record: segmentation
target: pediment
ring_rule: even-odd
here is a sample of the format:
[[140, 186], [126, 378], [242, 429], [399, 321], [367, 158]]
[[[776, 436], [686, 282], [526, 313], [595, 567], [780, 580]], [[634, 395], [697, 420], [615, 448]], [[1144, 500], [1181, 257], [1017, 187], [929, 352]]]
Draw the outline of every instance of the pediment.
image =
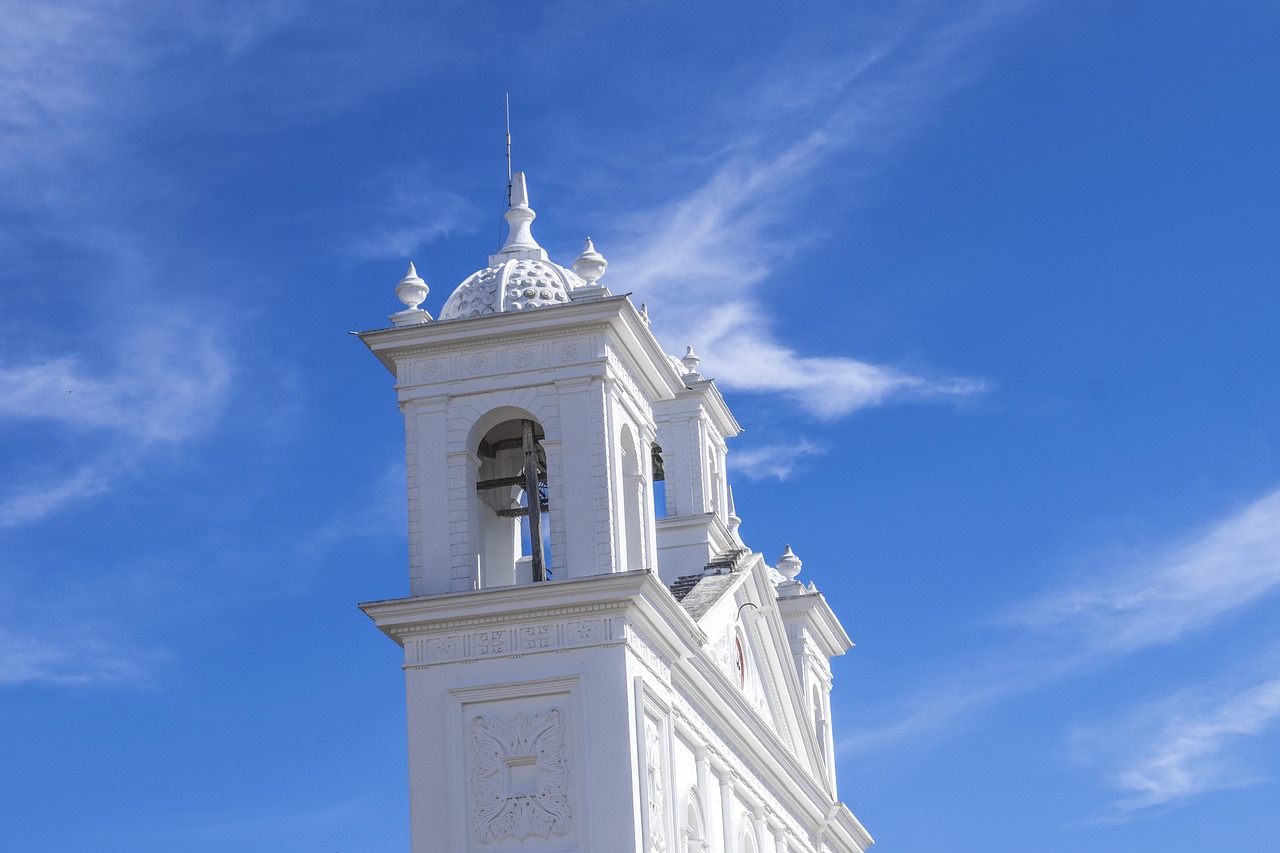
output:
[[679, 578], [669, 588], [709, 638], [705, 648], [713, 664], [763, 722], [783, 741], [794, 755], [810, 768], [816, 778], [824, 778], [817, 738], [808, 723], [807, 703], [797, 673], [768, 567], [760, 554], [745, 552], [736, 559], [723, 561], [718, 570]]

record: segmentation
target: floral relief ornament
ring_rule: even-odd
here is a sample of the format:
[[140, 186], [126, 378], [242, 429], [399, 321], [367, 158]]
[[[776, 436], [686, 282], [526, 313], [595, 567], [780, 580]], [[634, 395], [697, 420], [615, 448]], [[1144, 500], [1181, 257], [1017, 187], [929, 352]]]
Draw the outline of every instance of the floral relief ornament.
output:
[[548, 838], [563, 835], [569, 831], [571, 815], [568, 794], [568, 771], [565, 753], [565, 730], [561, 710], [554, 707], [542, 712], [509, 716], [481, 715], [476, 717], [471, 727], [474, 764], [471, 781], [473, 805], [472, 826], [476, 839], [485, 844], [512, 836], [521, 841], [530, 837]]
[[419, 376], [421, 380], [428, 381], [436, 379], [440, 377], [443, 371], [443, 365], [441, 360], [437, 359], [421, 363], [419, 370]]

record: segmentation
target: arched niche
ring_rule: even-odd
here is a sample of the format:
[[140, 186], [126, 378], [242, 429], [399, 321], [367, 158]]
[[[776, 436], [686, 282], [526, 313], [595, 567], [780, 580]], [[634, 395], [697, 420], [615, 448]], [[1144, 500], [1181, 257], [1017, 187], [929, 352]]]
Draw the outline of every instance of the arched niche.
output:
[[690, 790], [687, 800], [683, 837], [684, 843], [684, 853], [706, 853], [710, 848], [697, 790], [696, 786]]
[[831, 758], [828, 753], [829, 745], [829, 723], [826, 718], [825, 705], [819, 688], [815, 685], [812, 689], [812, 702], [815, 733], [819, 746], [821, 758], [825, 765], [830, 766]]
[[620, 550], [625, 560], [624, 568], [630, 570], [646, 567], [647, 509], [651, 503], [649, 496], [649, 482], [646, 471], [649, 467], [649, 460], [642, 452], [639, 443], [629, 425], [623, 424], [620, 431], [620, 441], [622, 468], [622, 541]]

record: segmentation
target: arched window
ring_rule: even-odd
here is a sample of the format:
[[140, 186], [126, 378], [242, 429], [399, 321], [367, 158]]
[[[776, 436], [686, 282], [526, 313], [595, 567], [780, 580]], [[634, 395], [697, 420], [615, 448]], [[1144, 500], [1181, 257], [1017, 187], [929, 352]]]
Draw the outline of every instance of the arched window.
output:
[[548, 500], [546, 455], [539, 443], [545, 436], [541, 426], [533, 419], [511, 419], [494, 426], [480, 440], [476, 449], [479, 465], [476, 476], [476, 489], [479, 509], [478, 532], [480, 585], [487, 587], [547, 580], [553, 576], [549, 559]]

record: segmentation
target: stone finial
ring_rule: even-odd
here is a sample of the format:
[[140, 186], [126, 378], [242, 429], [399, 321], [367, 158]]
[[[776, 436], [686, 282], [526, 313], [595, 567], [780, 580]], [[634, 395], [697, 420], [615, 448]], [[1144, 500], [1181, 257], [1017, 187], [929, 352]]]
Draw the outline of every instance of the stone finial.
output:
[[647, 303], [642, 302], [640, 310], [640, 314], [641, 318], [648, 327], [651, 323], [651, 319], [648, 312]]
[[424, 281], [417, 274], [414, 264], [410, 261], [405, 277], [401, 279], [395, 289], [397, 295], [410, 311], [418, 310], [419, 305], [425, 300], [429, 292], [429, 288]]
[[501, 250], [490, 257], [490, 265], [496, 265], [508, 259], [525, 259], [548, 260], [547, 252], [536, 242], [531, 233], [530, 225], [536, 217], [535, 212], [530, 208], [525, 173], [517, 172], [512, 176], [511, 191], [511, 206], [504, 215], [509, 227], [509, 234]]
[[695, 353], [691, 345], [687, 347], [686, 354], [682, 357], [681, 362], [686, 371], [685, 375], [700, 378], [698, 369], [701, 359]]
[[574, 272], [591, 286], [604, 275], [608, 265], [606, 260], [595, 248], [590, 237], [587, 237], [584, 249], [580, 255], [576, 258], [573, 264]]
[[776, 567], [780, 573], [784, 575], [788, 582], [794, 582], [802, 567], [802, 561], [793, 552], [789, 543], [785, 548], [784, 554], [780, 558]]

